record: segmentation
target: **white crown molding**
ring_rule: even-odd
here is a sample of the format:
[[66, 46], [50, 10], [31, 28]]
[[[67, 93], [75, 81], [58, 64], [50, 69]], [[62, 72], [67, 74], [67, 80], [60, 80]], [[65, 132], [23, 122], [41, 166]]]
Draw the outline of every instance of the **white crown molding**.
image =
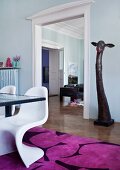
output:
[[41, 17], [51, 14], [53, 14], [64, 11], [68, 9], [85, 6], [89, 5], [95, 1], [93, 0], [79, 0], [75, 2], [72, 2], [56, 6], [43, 10], [39, 12], [34, 15], [28, 17], [25, 19], [33, 20], [38, 18]]
[[55, 42], [48, 40], [44, 40], [43, 38], [42, 42], [42, 46], [48, 48], [56, 49], [60, 49], [64, 47], [63, 46]]
[[79, 1], [68, 3], [56, 6], [53, 7], [39, 12], [39, 13], [36, 14], [26, 18], [27, 19], [32, 20], [33, 23], [39, 25], [46, 25], [50, 24], [55, 23], [56, 19], [57, 16], [57, 22], [64, 21], [63, 16], [64, 18], [64, 13], [66, 17], [65, 20], [68, 19], [74, 19], [79, 16], [79, 17], [83, 17], [86, 9], [88, 7], [89, 9], [89, 6], [95, 1], [93, 0], [79, 0]]

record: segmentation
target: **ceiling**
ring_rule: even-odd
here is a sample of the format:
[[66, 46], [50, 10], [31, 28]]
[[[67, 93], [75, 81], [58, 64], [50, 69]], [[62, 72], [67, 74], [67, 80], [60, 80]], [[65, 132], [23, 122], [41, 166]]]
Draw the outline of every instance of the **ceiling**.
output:
[[67, 20], [63, 22], [60, 22], [52, 24], [45, 26], [44, 27], [48, 29], [50, 29], [63, 34], [68, 35], [72, 37], [74, 37], [80, 39], [84, 39], [84, 17], [79, 18], [70, 20]]

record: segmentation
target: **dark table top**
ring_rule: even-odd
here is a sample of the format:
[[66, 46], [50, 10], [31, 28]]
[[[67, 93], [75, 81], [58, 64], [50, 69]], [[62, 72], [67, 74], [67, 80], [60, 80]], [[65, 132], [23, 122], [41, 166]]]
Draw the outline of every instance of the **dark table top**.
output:
[[46, 98], [38, 96], [37, 97], [35, 96], [18, 95], [14, 95], [2, 93], [0, 93], [0, 106], [6, 106], [10, 105], [19, 104], [33, 102], [46, 100]]

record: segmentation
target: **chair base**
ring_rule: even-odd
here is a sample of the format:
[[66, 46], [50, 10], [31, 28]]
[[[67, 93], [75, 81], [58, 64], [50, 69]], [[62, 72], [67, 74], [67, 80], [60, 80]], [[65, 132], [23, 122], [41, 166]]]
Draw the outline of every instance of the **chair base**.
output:
[[28, 146], [24, 144], [22, 144], [22, 147], [17, 150], [19, 150], [19, 154], [20, 154], [22, 160], [27, 168], [29, 168], [30, 165], [38, 160], [44, 156], [44, 151], [41, 149], [36, 147]]

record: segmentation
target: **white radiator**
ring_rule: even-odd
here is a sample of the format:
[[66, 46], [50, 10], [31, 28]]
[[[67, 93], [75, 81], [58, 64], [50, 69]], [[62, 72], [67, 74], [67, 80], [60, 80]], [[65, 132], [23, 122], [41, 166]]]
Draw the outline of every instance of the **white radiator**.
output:
[[10, 69], [6, 68], [8, 69], [1, 68], [0, 71], [0, 88], [1, 88], [8, 85], [15, 85], [16, 87], [16, 93], [18, 94], [19, 89], [18, 84], [18, 73], [19, 69], [16, 69], [12, 68], [14, 69]]

